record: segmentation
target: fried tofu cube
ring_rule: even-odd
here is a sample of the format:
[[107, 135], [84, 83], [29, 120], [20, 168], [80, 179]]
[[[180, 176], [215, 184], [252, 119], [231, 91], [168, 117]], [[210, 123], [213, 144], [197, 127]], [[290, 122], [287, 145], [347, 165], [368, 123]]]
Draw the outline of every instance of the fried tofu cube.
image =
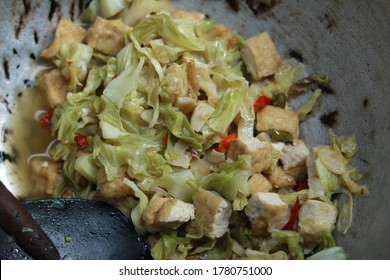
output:
[[60, 69], [54, 69], [49, 72], [44, 74], [39, 78], [38, 83], [38, 89], [40, 93], [47, 102], [50, 107], [54, 108], [63, 103], [66, 99], [68, 91], [69, 86], [69, 82], [61, 73]]
[[176, 107], [182, 112], [185, 114], [190, 113], [194, 110], [197, 105], [197, 101], [192, 98], [187, 96], [180, 96], [178, 97], [177, 97], [175, 102], [174, 105]]
[[59, 176], [61, 165], [49, 159], [45, 158], [33, 157], [30, 162], [31, 170], [31, 174], [32, 178], [36, 184], [44, 193], [48, 194], [52, 194], [54, 190], [56, 182]]
[[229, 48], [238, 48], [239, 44], [237, 37], [237, 36], [233, 31], [232, 29], [227, 26], [223, 24], [215, 24], [207, 35], [211, 38], [218, 38], [226, 40], [228, 49]]
[[205, 19], [205, 14], [198, 12], [191, 12], [177, 9], [172, 12], [172, 18], [177, 19], [189, 20], [194, 21], [201, 21]]
[[281, 58], [277, 49], [273, 42], [268, 33], [263, 32], [245, 41], [244, 46], [241, 50], [242, 57], [246, 66], [247, 70], [251, 75], [254, 80], [261, 80], [276, 73], [281, 65]]
[[273, 231], [282, 229], [289, 220], [289, 207], [287, 203], [283, 202], [280, 198], [278, 194], [270, 192], [258, 192], [253, 194], [249, 200], [247, 205], [244, 210], [245, 213], [248, 217], [251, 223], [251, 230], [252, 234], [257, 236], [266, 235]]
[[252, 138], [245, 139], [237, 138], [232, 141], [229, 148], [227, 152], [227, 157], [234, 160], [238, 160], [238, 155], [243, 154], [250, 155], [252, 159], [251, 174], [252, 175], [256, 173], [260, 173], [270, 167], [272, 163], [272, 155], [273, 149], [271, 144], [267, 142], [263, 142], [253, 136]]
[[[189, 89], [189, 85], [187, 81], [186, 80], [186, 76], [184, 72], [182, 67], [178, 64], [177, 63], [173, 63], [173, 64], [167, 67], [166, 70], [166, 77], [164, 83], [165, 81], [164, 87], [165, 85], [164, 91], [169, 94], [169, 98], [163, 99], [164, 102], [171, 102], [171, 103], [175, 102], [176, 98], [179, 96], [186, 96]], [[161, 97], [164, 98], [164, 96]]]
[[332, 204], [326, 202], [315, 200], [306, 200], [302, 205], [300, 209], [299, 216], [298, 230], [304, 239], [315, 241], [319, 237], [326, 231], [332, 231], [335, 227], [337, 216], [337, 208]]
[[85, 39], [88, 45], [97, 50], [107, 55], [115, 56], [125, 45], [125, 33], [131, 30], [131, 27], [124, 24], [119, 20], [107, 20], [100, 17], [97, 17], [94, 23], [88, 30]]
[[288, 188], [292, 187], [296, 185], [296, 181], [294, 177], [289, 174], [285, 171], [284, 171], [282, 167], [278, 166], [276, 166], [272, 172], [268, 175], [268, 179], [270, 183], [274, 186], [278, 188]]
[[269, 105], [257, 111], [256, 120], [256, 130], [259, 132], [265, 132], [271, 129], [275, 129], [285, 131], [291, 133], [293, 139], [297, 139], [299, 136], [299, 119], [297, 113], [288, 109], [285, 109]]
[[209, 191], [203, 189], [199, 189], [199, 191], [195, 194], [193, 198], [193, 202], [195, 207], [195, 220], [191, 222], [187, 228], [187, 231], [190, 232], [196, 227], [196, 223], [202, 223], [202, 226], [204, 235], [212, 239], [218, 238], [224, 235], [228, 231], [229, 221], [230, 217], [232, 213], [232, 208], [231, 203], [222, 197], [217, 193]]
[[147, 229], [151, 232], [155, 232], [165, 228], [176, 229], [182, 224], [191, 220], [195, 218], [195, 209], [193, 205], [171, 197], [166, 197], [156, 193], [150, 200], [143, 214], [142, 218], [146, 225]]
[[287, 170], [303, 165], [305, 165], [306, 159], [309, 156], [310, 152], [306, 145], [305, 144], [302, 140], [296, 140], [292, 144], [288, 144], [284, 146], [280, 154], [280, 159], [283, 165], [283, 170]]
[[54, 39], [51, 45], [46, 49], [41, 52], [42, 57], [50, 60], [54, 59], [60, 50], [61, 47], [65, 45], [70, 45], [70, 44], [83, 41], [86, 35], [86, 30], [67, 19], [61, 19], [59, 22], [56, 30]]
[[260, 173], [257, 173], [250, 177], [249, 181], [248, 179], [249, 190], [251, 195], [252, 195], [258, 192], [270, 192], [273, 188], [272, 184], [271, 184], [265, 176]]
[[[124, 172], [111, 181], [107, 181], [101, 184], [99, 184], [98, 188], [101, 195], [103, 197], [107, 199], [121, 199], [125, 198], [129, 196], [133, 193], [133, 190], [126, 184], [123, 181], [125, 177], [126, 177]], [[103, 171], [105, 169], [101, 169], [99, 172]]]

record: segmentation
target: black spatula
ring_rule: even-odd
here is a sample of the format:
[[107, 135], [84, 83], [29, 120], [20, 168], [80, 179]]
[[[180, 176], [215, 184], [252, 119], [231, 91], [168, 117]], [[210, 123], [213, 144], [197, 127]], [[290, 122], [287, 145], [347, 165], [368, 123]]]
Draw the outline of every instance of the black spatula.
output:
[[[0, 236], [0, 259], [87, 259], [91, 260], [104, 259], [152, 259], [150, 252], [142, 239], [136, 232], [133, 226], [123, 214], [116, 208], [104, 202], [75, 199], [52, 199], [28, 201], [20, 203], [0, 182], [0, 219], [1, 223]], [[16, 201], [11, 201], [10, 194]], [[32, 217], [24, 217], [30, 215]]]

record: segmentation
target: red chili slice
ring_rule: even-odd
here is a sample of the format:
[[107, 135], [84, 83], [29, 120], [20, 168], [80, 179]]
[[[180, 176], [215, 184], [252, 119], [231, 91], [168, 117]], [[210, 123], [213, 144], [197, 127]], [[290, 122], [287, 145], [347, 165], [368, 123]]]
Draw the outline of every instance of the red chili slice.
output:
[[288, 222], [284, 227], [283, 230], [293, 230], [298, 217], [300, 207], [300, 203], [298, 198], [297, 198], [295, 203], [292, 209], [291, 210], [290, 218]]
[[296, 187], [295, 191], [298, 192], [304, 189], [308, 189], [308, 181], [306, 180], [304, 181], [299, 181], [298, 184], [297, 189]]
[[52, 123], [51, 121], [53, 116], [53, 110], [48, 110], [47, 112], [40, 117], [39, 122], [41, 126], [41, 127], [50, 128]]
[[81, 149], [87, 147], [89, 144], [88, 138], [85, 135], [79, 134], [75, 136], [74, 139], [78, 147], [79, 148]]
[[254, 104], [254, 109], [256, 110], [264, 107], [268, 105], [272, 102], [272, 99], [271, 99], [267, 97], [262, 95], [258, 99]]
[[218, 147], [214, 149], [218, 152], [224, 152], [228, 149], [229, 149], [231, 143], [236, 137], [237, 139], [237, 135], [236, 133], [232, 133], [222, 138], [221, 141], [218, 146]]
[[166, 135], [163, 135], [161, 140], [164, 145], [167, 145], [168, 141], [168, 134], [164, 134]]

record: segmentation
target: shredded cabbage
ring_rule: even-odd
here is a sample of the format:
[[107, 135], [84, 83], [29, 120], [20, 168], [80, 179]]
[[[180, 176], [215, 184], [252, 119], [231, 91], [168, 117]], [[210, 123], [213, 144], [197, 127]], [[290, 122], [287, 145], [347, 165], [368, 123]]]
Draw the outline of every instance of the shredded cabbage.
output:
[[[77, 43], [62, 46], [53, 62], [68, 82], [68, 92], [63, 103], [55, 108], [51, 126], [52, 134], [56, 141], [50, 147], [50, 156], [61, 169], [52, 191], [55, 197], [71, 193], [77, 197], [90, 198], [96, 195], [114, 204], [131, 219], [137, 232], [145, 236], [154, 259], [308, 259], [347, 258], [341, 247], [337, 247], [333, 235], [334, 228], [346, 235], [352, 221], [353, 194], [368, 195], [368, 188], [357, 183], [359, 176], [349, 160], [359, 151], [355, 133], [340, 137], [329, 131], [330, 144], [313, 147], [309, 156], [302, 156], [297, 143], [299, 135], [291, 136], [286, 143], [274, 142], [267, 132], [257, 131], [257, 116], [261, 109], [253, 106], [261, 95], [271, 100], [267, 106], [276, 106], [283, 112], [289, 109], [288, 98], [293, 98], [292, 93], [301, 93], [307, 83], [321, 83], [315, 75], [307, 76], [304, 65], [294, 60], [285, 60], [274, 74], [260, 81], [253, 81], [246, 76], [240, 50], [245, 43], [239, 35], [225, 28], [223, 34], [218, 33], [219, 25], [207, 20], [178, 19], [172, 16], [173, 6], [166, 0], [112, 0], [94, 0], [81, 16], [81, 20], [93, 22], [98, 17], [121, 20], [132, 28], [122, 34], [126, 43], [115, 56], [106, 56], [87, 44]], [[296, 207], [312, 200], [321, 201], [338, 209], [337, 221], [328, 227], [320, 216], [299, 225], [300, 220], [305, 219]], [[266, 209], [267, 215], [256, 217], [268, 225], [266, 233], [259, 234], [254, 217], [248, 217], [249, 200], [254, 193], [267, 191], [277, 193], [278, 201], [263, 201], [255, 207]], [[204, 212], [215, 216], [197, 218], [196, 210], [177, 228], [169, 228], [170, 223], [177, 225], [177, 220], [195, 205], [199, 191], [206, 190], [230, 207], [227, 212], [211, 198], [204, 203]], [[321, 94], [321, 90], [312, 88], [312, 97], [294, 112], [302, 122], [309, 114]], [[290, 216], [288, 231], [268, 220], [280, 211]], [[217, 238], [206, 237], [204, 228], [217, 229], [223, 224], [229, 227]], [[285, 147], [294, 151], [283, 162], [290, 160], [299, 164], [290, 169], [279, 160]], [[309, 238], [299, 227], [321, 225], [314, 238]], [[161, 197], [160, 204], [151, 205], [151, 199], [157, 192]], [[152, 225], [147, 223], [146, 214], [154, 216], [156, 223]], [[157, 230], [160, 223], [166, 225], [165, 230], [149, 232], [150, 226]], [[80, 145], [76, 139], [80, 135], [85, 136], [86, 145]], [[236, 40], [235, 47], [229, 47], [229, 40]], [[177, 200], [181, 202], [179, 210], [174, 211]], [[280, 116], [269, 116], [277, 123]], [[207, 110], [196, 110], [204, 105]]]

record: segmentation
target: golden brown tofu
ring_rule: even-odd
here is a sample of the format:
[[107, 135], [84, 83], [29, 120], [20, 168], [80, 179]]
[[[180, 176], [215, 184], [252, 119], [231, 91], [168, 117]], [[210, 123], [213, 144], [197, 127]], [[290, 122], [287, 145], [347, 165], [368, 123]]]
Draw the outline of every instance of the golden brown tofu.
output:
[[308, 200], [304, 202], [300, 209], [299, 216], [298, 231], [305, 239], [309, 240], [314, 241], [322, 235], [326, 231], [332, 231], [335, 227], [337, 216], [337, 208], [332, 204], [320, 201], [314, 200]]
[[62, 165], [55, 162], [48, 158], [43, 158], [33, 157], [30, 162], [32, 179], [36, 182], [36, 186], [40, 188], [47, 194], [52, 194], [54, 190], [55, 184], [59, 176], [59, 171]]
[[215, 192], [209, 191], [203, 189], [199, 189], [199, 191], [194, 195], [193, 200], [196, 211], [195, 212], [195, 220], [189, 224], [186, 228], [188, 232], [192, 232], [196, 227], [196, 223], [201, 223], [204, 235], [212, 239], [218, 238], [224, 235], [228, 231], [229, 221], [232, 211], [232, 207], [230, 203], [225, 199]]
[[191, 12], [177, 9], [172, 12], [172, 18], [177, 19], [181, 19], [195, 21], [201, 21], [205, 19], [205, 14], [198, 12]]
[[278, 195], [278, 194], [270, 192], [256, 192], [249, 200], [248, 205], [244, 208], [245, 213], [248, 217], [251, 223], [251, 233], [258, 236], [261, 235], [267, 235], [273, 231], [282, 229], [285, 225], [289, 219], [289, 208], [288, 204], [282, 201]]
[[270, 167], [272, 163], [272, 155], [273, 149], [271, 144], [267, 142], [263, 142], [253, 136], [252, 138], [246, 139], [237, 138], [232, 141], [230, 146], [227, 152], [227, 157], [237, 161], [238, 155], [242, 154], [246, 154], [251, 156], [252, 160], [251, 170], [251, 174], [260, 173]]
[[214, 38], [225, 39], [227, 43], [227, 47], [230, 48], [238, 48], [239, 44], [236, 34], [234, 33], [232, 29], [223, 24], [215, 24], [212, 28], [208, 35], [210, 38]]
[[175, 102], [178, 96], [187, 96], [190, 87], [187, 81], [187, 74], [179, 64], [174, 63], [166, 68], [166, 74], [165, 78], [163, 82], [164, 91], [167, 93], [167, 97], [162, 96], [164, 102], [168, 102], [173, 103]]
[[59, 105], [65, 101], [67, 96], [69, 86], [69, 82], [61, 73], [60, 69], [54, 69], [49, 72], [44, 74], [39, 78], [38, 83], [38, 88], [40, 93], [47, 102], [50, 107], [53, 108]]
[[97, 17], [94, 23], [88, 30], [85, 39], [88, 45], [97, 50], [105, 54], [113, 56], [117, 54], [125, 45], [125, 33], [131, 30], [131, 27], [124, 24], [119, 20], [113, 21], [107, 20], [100, 17]]
[[252, 195], [258, 192], [270, 192], [273, 188], [272, 184], [271, 184], [265, 176], [260, 173], [256, 173], [248, 180], [249, 190], [251, 195]]
[[126, 177], [124, 172], [123, 173], [111, 181], [105, 182], [101, 184], [99, 184], [99, 189], [100, 193], [104, 198], [109, 199], [121, 199], [125, 198], [133, 193], [133, 190], [127, 185], [123, 182], [124, 178]]
[[244, 47], [241, 50], [242, 57], [246, 66], [247, 70], [251, 75], [254, 80], [260, 80], [276, 73], [281, 65], [281, 59], [278, 51], [268, 33], [263, 32], [245, 41]]
[[278, 166], [269, 174], [268, 178], [269, 182], [274, 186], [280, 188], [288, 188], [292, 187], [296, 185], [296, 181], [294, 177], [290, 175], [285, 171], [284, 171], [282, 167]]
[[54, 39], [51, 45], [46, 49], [41, 52], [41, 56], [47, 59], [54, 59], [58, 53], [61, 47], [65, 45], [69, 45], [76, 42], [82, 42], [86, 35], [86, 30], [67, 19], [61, 19], [59, 22], [56, 30]]
[[152, 232], [160, 230], [164, 228], [170, 228], [175, 229], [184, 223], [189, 221], [195, 218], [195, 209], [193, 205], [171, 197], [165, 197], [161, 195], [156, 193], [150, 200], [143, 214], [143, 220], [146, 225], [148, 230]]
[[177, 97], [175, 102], [174, 105], [176, 107], [182, 112], [185, 114], [191, 113], [195, 108], [197, 105], [197, 104], [196, 100], [190, 97], [186, 96], [181, 96]]
[[280, 157], [283, 167], [284, 170], [288, 170], [298, 166], [305, 165], [306, 159], [309, 156], [310, 152], [305, 143], [301, 140], [297, 140], [292, 143], [293, 144], [288, 144], [284, 146], [281, 152]]
[[256, 117], [256, 130], [259, 132], [265, 132], [271, 129], [275, 129], [285, 131], [291, 133], [293, 139], [297, 139], [299, 136], [299, 119], [297, 113], [288, 109], [285, 109], [268, 105], [258, 111]]

